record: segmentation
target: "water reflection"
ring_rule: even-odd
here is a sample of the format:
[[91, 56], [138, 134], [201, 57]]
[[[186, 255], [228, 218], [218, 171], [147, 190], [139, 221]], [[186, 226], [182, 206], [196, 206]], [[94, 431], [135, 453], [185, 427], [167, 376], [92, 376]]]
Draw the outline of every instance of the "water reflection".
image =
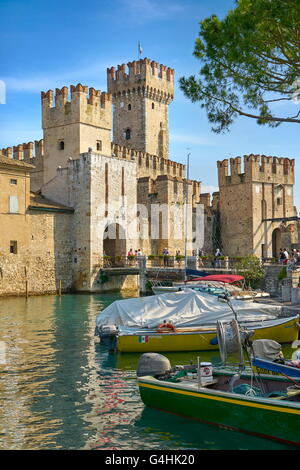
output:
[[[0, 339], [7, 344], [7, 363], [0, 366], [0, 402], [1, 406], [0, 425], [0, 449], [113, 449], [117, 450], [134, 449], [280, 449], [286, 448], [268, 441], [216, 428], [176, 416], [146, 408], [141, 401], [136, 383], [135, 372], [140, 354], [123, 354], [111, 355], [103, 345], [95, 343], [94, 336], [95, 318], [100, 310], [121, 296], [105, 294], [101, 295], [67, 295], [60, 298], [53, 296], [22, 298], [0, 299]], [[197, 361], [197, 353], [172, 353], [168, 355], [172, 365]], [[200, 352], [201, 360], [220, 364], [218, 351]]]

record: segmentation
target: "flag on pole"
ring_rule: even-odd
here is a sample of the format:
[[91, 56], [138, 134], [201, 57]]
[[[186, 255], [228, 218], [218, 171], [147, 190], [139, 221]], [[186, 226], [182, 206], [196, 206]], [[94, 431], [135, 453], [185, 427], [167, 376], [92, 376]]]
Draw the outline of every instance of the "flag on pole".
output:
[[138, 55], [140, 59], [141, 53], [142, 55], [142, 50], [140, 42], [138, 42]]

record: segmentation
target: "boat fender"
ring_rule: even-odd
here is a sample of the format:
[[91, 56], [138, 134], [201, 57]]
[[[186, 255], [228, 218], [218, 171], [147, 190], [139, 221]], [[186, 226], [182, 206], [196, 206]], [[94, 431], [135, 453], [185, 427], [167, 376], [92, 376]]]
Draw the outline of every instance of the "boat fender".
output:
[[218, 343], [218, 339], [219, 338], [215, 337], [211, 339], [210, 342], [211, 345], [217, 345]]

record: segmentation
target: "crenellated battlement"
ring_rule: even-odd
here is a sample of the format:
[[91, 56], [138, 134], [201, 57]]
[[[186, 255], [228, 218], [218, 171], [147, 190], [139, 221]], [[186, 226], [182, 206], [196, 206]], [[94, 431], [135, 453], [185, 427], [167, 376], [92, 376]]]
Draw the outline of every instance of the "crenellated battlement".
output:
[[200, 194], [200, 204], [204, 204], [204, 210], [209, 212], [211, 215], [211, 211], [216, 211], [219, 207], [219, 199], [220, 197], [219, 192], [213, 192], [213, 194], [208, 193], [204, 193]]
[[6, 148], [0, 149], [0, 153], [1, 153], [8, 158], [19, 160], [35, 165], [38, 158], [41, 158], [43, 155], [43, 139], [39, 140], [41, 141], [37, 141], [19, 144], [15, 146]]
[[70, 86], [70, 90], [65, 85], [62, 89], [56, 88], [55, 93], [51, 90], [41, 92], [42, 108], [43, 128], [47, 128], [59, 125], [63, 125], [80, 121], [85, 123], [99, 126], [101, 123], [104, 128], [111, 127], [111, 120], [112, 106], [111, 95], [106, 92], [102, 92], [91, 87], [86, 86], [79, 84]]
[[169, 160], [159, 156], [150, 154], [146, 152], [138, 151], [125, 146], [121, 146], [112, 142], [112, 156], [122, 159], [135, 160], [138, 166], [138, 177], [145, 177], [150, 176], [154, 178], [160, 175], [167, 175], [176, 177], [181, 178], [185, 178], [185, 165], [180, 163]]
[[0, 149], [0, 154], [10, 159], [18, 160], [33, 165], [35, 168], [31, 171], [30, 186], [31, 191], [38, 191], [41, 187], [43, 183], [44, 161], [44, 141], [43, 139], [37, 140], [24, 143], [11, 147]]
[[229, 162], [228, 159], [217, 162], [219, 182], [219, 185], [234, 184], [239, 184], [245, 182], [259, 182], [283, 184], [294, 184], [294, 167], [295, 163], [294, 159], [261, 155], [249, 154], [251, 155], [244, 155], [243, 164], [244, 162], [244, 170], [242, 170], [242, 157], [231, 158]]
[[108, 90], [115, 98], [122, 95], [130, 96], [136, 94], [145, 96], [153, 100], [163, 101], [168, 103], [172, 101], [174, 93], [174, 69], [165, 66], [147, 58], [137, 61], [129, 62], [127, 64], [118, 65], [116, 70], [115, 67], [107, 68], [107, 76]]

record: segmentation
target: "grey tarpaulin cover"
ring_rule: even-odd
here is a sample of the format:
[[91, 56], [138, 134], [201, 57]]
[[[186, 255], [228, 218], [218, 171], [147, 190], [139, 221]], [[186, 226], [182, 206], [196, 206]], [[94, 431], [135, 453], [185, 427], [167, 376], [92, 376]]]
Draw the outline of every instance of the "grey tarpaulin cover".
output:
[[281, 345], [275, 341], [274, 340], [266, 339], [262, 339], [258, 340], [254, 340], [252, 346], [253, 346], [253, 350], [254, 356], [258, 357], [262, 359], [266, 359], [272, 361], [273, 361], [281, 357]]
[[[189, 327], [203, 325], [210, 325], [215, 324], [217, 320], [231, 320], [233, 317], [233, 313], [227, 303], [219, 300], [216, 296], [201, 292], [191, 291], [171, 293], [138, 298], [133, 298], [115, 301], [101, 312], [97, 317], [96, 322], [98, 328], [104, 325], [112, 325], [137, 328], [155, 328], [165, 320], [170, 321], [177, 327]], [[281, 312], [282, 307], [272, 305], [255, 303], [251, 301], [232, 300], [232, 304], [238, 316], [239, 320], [248, 322], [266, 320], [271, 320], [277, 318]]]

